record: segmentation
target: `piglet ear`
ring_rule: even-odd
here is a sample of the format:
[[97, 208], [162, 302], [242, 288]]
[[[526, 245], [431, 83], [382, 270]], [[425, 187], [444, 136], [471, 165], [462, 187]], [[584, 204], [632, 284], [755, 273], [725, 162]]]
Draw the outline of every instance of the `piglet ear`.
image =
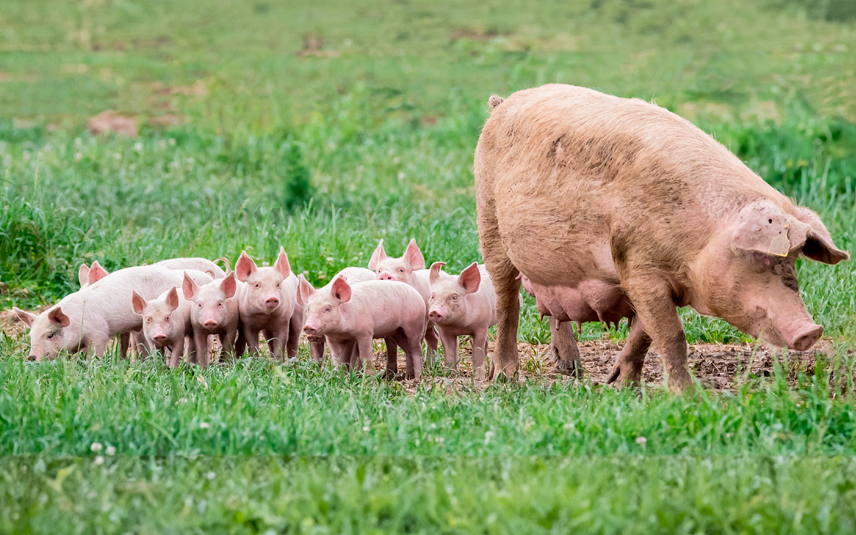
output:
[[133, 311], [137, 314], [142, 314], [146, 306], [146, 300], [135, 291], [132, 291], [132, 305]]
[[430, 269], [429, 278], [429, 284], [433, 285], [439, 280], [441, 272], [442, 267], [447, 264], [444, 262], [436, 262], [431, 265]]
[[188, 300], [193, 300], [195, 295], [198, 291], [199, 287], [195, 281], [184, 271], [184, 277], [182, 287], [184, 297]]
[[421, 251], [420, 250], [417, 245], [415, 239], [411, 239], [407, 247], [403, 256], [403, 260], [408, 264], [409, 264], [412, 270], [419, 270], [424, 269], [425, 261]]
[[93, 284], [106, 277], [110, 273], [100, 265], [97, 260], [92, 263], [89, 272], [89, 284]]
[[37, 319], [37, 315], [31, 313], [17, 308], [18, 307], [13, 307], [13, 311], [20, 320], [25, 323], [28, 327], [32, 327], [33, 322]]
[[289, 277], [291, 273], [290, 266], [287, 255], [284, 250], [284, 247], [281, 246], [279, 254], [277, 259], [274, 265], [274, 269], [280, 273], [284, 279]]
[[383, 245], [383, 239], [381, 239], [377, 247], [373, 253], [368, 264], [368, 268], [374, 271], [376, 271], [379, 263], [387, 258]]
[[237, 279], [243, 282], [247, 281], [248, 277], [256, 271], [257, 267], [253, 260], [243, 251], [242, 252], [236, 264], [234, 272], [236, 273]]
[[58, 306], [48, 312], [48, 318], [52, 323], [56, 323], [61, 327], [68, 327], [70, 323], [69, 317], [62, 312], [60, 307]]
[[85, 263], [80, 266], [78, 274], [79, 282], [81, 287], [85, 286], [85, 285], [89, 284], [89, 274], [90, 268]]
[[222, 280], [221, 285], [221, 289], [224, 293], [225, 298], [228, 299], [234, 297], [237, 289], [237, 283], [234, 270]]
[[180, 302], [176, 287], [173, 287], [168, 293], [166, 297], [166, 302], [170, 308], [170, 312], [176, 310], [179, 306]]
[[350, 285], [343, 277], [337, 277], [333, 282], [332, 289], [332, 295], [341, 302], [348, 302], [351, 298], [352, 290]]
[[296, 295], [298, 304], [305, 306], [308, 302], [311, 296], [315, 291], [311, 284], [300, 274], [298, 277], [298, 291]]
[[830, 234], [820, 219], [817, 214], [806, 208], [798, 208], [798, 219], [809, 227], [806, 237], [806, 241], [803, 247], [802, 252], [807, 258], [824, 263], [833, 265], [843, 260], [849, 260], [850, 256], [848, 252], [838, 249], [833, 242]]
[[478, 290], [481, 282], [481, 275], [478, 264], [479, 263], [475, 262], [468, 267], [458, 276], [458, 284], [468, 293], [473, 293]]

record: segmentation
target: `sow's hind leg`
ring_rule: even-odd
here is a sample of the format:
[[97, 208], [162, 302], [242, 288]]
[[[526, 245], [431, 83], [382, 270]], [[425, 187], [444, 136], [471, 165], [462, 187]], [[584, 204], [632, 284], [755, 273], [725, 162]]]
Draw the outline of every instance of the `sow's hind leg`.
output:
[[579, 377], [582, 372], [580, 353], [574, 337], [573, 326], [572, 322], [562, 322], [551, 316], [549, 319], [551, 334], [551, 350], [557, 365], [557, 369], [560, 374]]
[[519, 273], [506, 254], [502, 243], [493, 203], [482, 203], [479, 198], [478, 213], [479, 239], [486, 267], [496, 290], [496, 316], [497, 334], [494, 352], [491, 358], [489, 378], [494, 379], [501, 375], [511, 378], [519, 371], [519, 356], [517, 346], [517, 336], [519, 324], [520, 306], [519, 292], [520, 288]]

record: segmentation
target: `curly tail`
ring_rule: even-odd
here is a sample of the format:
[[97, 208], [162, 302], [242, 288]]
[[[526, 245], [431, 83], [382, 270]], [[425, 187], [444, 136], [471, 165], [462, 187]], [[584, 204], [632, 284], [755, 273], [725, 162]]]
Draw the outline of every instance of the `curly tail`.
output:
[[488, 100], [488, 103], [491, 110], [492, 111], [498, 106], [504, 102], [503, 98], [497, 95], [491, 95]]
[[225, 266], [225, 271], [227, 275], [230, 273], [231, 269], [230, 264], [228, 258], [224, 257], [221, 257], [213, 261], [216, 265], [217, 262], [222, 262]]

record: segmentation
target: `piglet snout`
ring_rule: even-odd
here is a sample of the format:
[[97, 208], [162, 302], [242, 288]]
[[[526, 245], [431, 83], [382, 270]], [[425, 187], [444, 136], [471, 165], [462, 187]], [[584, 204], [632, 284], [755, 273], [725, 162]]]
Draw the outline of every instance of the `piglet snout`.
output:
[[29, 361], [36, 361], [37, 359], [36, 355], [34, 354], [30, 354], [27, 359]]
[[386, 272], [382, 272], [378, 278], [378, 280], [394, 281], [395, 280], [391, 273]]
[[445, 315], [440, 312], [435, 310], [431, 310], [428, 316], [430, 321], [437, 323], [441, 322], [444, 319]]
[[218, 322], [216, 320], [212, 319], [207, 319], [203, 322], [203, 326], [207, 329], [213, 329], [217, 327], [218, 326]]
[[317, 333], [318, 329], [308, 325], [305, 325], [303, 329], [304, 333], [308, 335], [314, 335]]
[[811, 348], [822, 335], [824, 330], [822, 326], [814, 324], [816, 325], [810, 325], [797, 333], [791, 338], [787, 342], [788, 347], [798, 351], [805, 351]]
[[167, 340], [167, 336], [166, 335], [162, 333], [157, 333], [159, 334], [155, 334], [152, 338], [155, 343], [162, 343], [166, 341]]
[[271, 309], [275, 308], [280, 304], [280, 300], [276, 297], [271, 296], [266, 299], [264, 303], [267, 308]]

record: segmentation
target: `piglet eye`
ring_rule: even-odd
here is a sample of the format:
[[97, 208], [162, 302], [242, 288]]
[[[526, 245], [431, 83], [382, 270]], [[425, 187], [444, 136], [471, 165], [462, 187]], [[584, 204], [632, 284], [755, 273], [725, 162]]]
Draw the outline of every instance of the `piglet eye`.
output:
[[279, 288], [281, 287], [281, 283], [278, 283], [276, 287]]
[[325, 312], [329, 312], [333, 309], [332, 308], [331, 306], [327, 306], [325, 309]]
[[221, 302], [219, 302], [218, 305], [218, 307], [222, 308], [223, 307], [223, 303]]
[[403, 269], [398, 270], [402, 273], [404, 273], [405, 270]]
[[260, 285], [257, 283], [255, 283], [254, 286], [254, 288], [258, 289]]
[[170, 317], [168, 316], [166, 317], [165, 317], [164, 321], [167, 322], [171, 321], [170, 320]]

